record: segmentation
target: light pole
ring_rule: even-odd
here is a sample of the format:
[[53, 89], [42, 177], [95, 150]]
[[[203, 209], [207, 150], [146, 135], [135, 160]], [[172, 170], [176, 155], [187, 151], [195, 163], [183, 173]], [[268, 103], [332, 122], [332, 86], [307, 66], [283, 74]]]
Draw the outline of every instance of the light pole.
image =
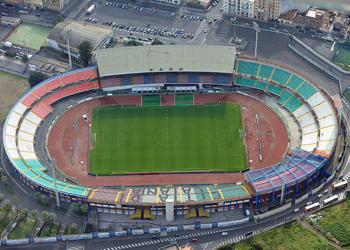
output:
[[232, 22], [233, 20], [234, 30], [234, 37], [236, 37], [235, 30], [235, 25], [236, 17], [231, 18]]
[[257, 58], [257, 49], [258, 35], [259, 31], [260, 33], [259, 24], [254, 21], [253, 23], [253, 27], [256, 32], [256, 36], [255, 49], [255, 58]]
[[49, 164], [53, 172], [54, 181], [55, 191], [56, 197], [56, 201], [58, 209], [60, 209], [60, 204], [58, 191], [57, 189], [56, 178], [55, 174], [56, 162], [55, 158], [52, 158], [51, 163]]
[[281, 194], [280, 205], [281, 205], [283, 201], [283, 197], [285, 185], [285, 171], [287, 166], [288, 160], [288, 156], [286, 154], [282, 157], [281, 161], [283, 168], [283, 178], [282, 187]]

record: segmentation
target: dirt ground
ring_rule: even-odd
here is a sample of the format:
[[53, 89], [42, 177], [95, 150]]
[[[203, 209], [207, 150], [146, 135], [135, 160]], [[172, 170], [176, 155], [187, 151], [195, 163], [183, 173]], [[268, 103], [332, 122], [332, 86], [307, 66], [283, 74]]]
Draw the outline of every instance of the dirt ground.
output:
[[16, 101], [23, 93], [29, 89], [29, 86], [28, 79], [5, 72], [1, 71], [0, 72], [0, 123], [4, 120], [6, 115], [8, 111]]

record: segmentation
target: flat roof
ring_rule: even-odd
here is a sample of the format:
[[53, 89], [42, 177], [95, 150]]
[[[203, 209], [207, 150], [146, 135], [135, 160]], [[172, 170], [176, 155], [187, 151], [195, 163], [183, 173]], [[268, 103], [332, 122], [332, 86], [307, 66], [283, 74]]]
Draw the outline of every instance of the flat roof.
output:
[[201, 46], [179, 45], [160, 45], [156, 46], [150, 46], [130, 47], [106, 49], [94, 51], [99, 71], [101, 77], [135, 73], [164, 72], [205, 72], [228, 73], [233, 73], [236, 51], [235, 46]]

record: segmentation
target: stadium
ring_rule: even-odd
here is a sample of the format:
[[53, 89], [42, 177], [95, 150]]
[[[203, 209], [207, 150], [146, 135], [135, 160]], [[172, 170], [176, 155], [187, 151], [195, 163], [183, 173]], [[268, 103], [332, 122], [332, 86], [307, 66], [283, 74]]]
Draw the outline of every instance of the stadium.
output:
[[[237, 55], [234, 47], [212, 46], [174, 46], [137, 47], [99, 50], [95, 52], [93, 59], [95, 66], [80, 69], [54, 76], [40, 83], [21, 96], [11, 109], [4, 124], [3, 137], [5, 151], [15, 171], [27, 185], [52, 198], [56, 198], [55, 185], [60, 201], [86, 203], [99, 212], [129, 214], [131, 218], [154, 219], [156, 215], [165, 215], [167, 199], [173, 200], [174, 215], [183, 215], [187, 218], [200, 216], [209, 217], [211, 212], [247, 208], [260, 209], [277, 205], [282, 194], [285, 202], [290, 202], [331, 175], [325, 169], [330, 159], [334, 157], [339, 125], [336, 100], [332, 100], [314, 80], [290, 66], [274, 61]], [[52, 174], [52, 167], [60, 175], [55, 184]], [[281, 112], [286, 113], [289, 118], [285, 119]]]

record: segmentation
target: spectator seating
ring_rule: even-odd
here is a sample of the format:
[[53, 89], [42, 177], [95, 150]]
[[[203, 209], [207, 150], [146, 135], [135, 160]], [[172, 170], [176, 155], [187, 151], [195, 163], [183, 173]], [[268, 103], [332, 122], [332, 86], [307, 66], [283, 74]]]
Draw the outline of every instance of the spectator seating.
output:
[[177, 77], [177, 82], [180, 83], [187, 84], [189, 82], [188, 78], [188, 74], [179, 73]]
[[50, 95], [50, 96], [53, 100], [53, 102], [54, 102], [60, 99], [66, 97], [64, 96], [68, 96], [67, 95], [66, 89], [62, 89], [58, 91]]
[[245, 78], [235, 77], [235, 84], [245, 86], [254, 88], [256, 83], [256, 80], [249, 79]]
[[254, 76], [258, 75], [258, 71], [259, 71], [260, 64], [255, 62], [240, 60], [238, 60], [237, 63], [237, 73], [242, 74], [246, 74]]
[[154, 84], [155, 82], [155, 76], [153, 75], [144, 75], [144, 84]]
[[257, 81], [255, 87], [256, 88], [263, 90], [265, 90], [267, 87], [267, 83], [265, 82]]
[[292, 74], [289, 72], [285, 70], [279, 68], [275, 68], [275, 69], [271, 78], [271, 80], [275, 81], [284, 85], [286, 84], [288, 80], [291, 76]]
[[132, 78], [131, 76], [128, 76], [124, 77], [120, 77], [121, 85], [123, 86], [128, 85], [132, 85]]
[[304, 80], [299, 77], [295, 75], [294, 74], [286, 84], [285, 86], [293, 90], [293, 91], [299, 87], [304, 81]]
[[279, 87], [272, 84], [269, 84], [266, 90], [269, 91], [269, 92], [274, 94], [280, 96], [280, 95], [283, 90], [283, 89]]
[[76, 72], [73, 74], [76, 80], [77, 81], [85, 79], [93, 78], [97, 76], [97, 74], [96, 69], [91, 69], [87, 70], [83, 70], [78, 72]]
[[134, 76], [133, 78], [132, 76], [132, 81], [133, 85], [143, 85], [144, 83], [144, 76]]
[[120, 78], [109, 78], [107, 79], [103, 79], [101, 80], [102, 84], [102, 87], [105, 88], [120, 86], [121, 86]]
[[209, 84], [213, 83], [213, 75], [200, 75], [199, 77], [200, 83], [204, 83], [208, 84], [209, 82]]
[[230, 85], [231, 83], [231, 75], [214, 75], [213, 78], [213, 83], [218, 84]]
[[61, 82], [60, 78], [56, 78], [49, 81], [50, 82], [45, 83], [46, 88], [50, 91], [51, 91], [62, 86], [62, 80]]
[[162, 83], [160, 84], [165, 83], [167, 82], [166, 75], [164, 74], [159, 74], [155, 75], [155, 83]]
[[28, 94], [22, 101], [22, 102], [26, 107], [30, 107], [34, 102], [35, 101], [39, 98], [37, 97], [39, 96], [35, 95], [36, 94], [32, 92]]
[[77, 85], [79, 93], [80, 92], [88, 90], [94, 89], [98, 87], [98, 83], [97, 81], [93, 81], [93, 82], [82, 83], [82, 84]]
[[71, 95], [77, 93], [79, 91], [77, 85], [73, 85], [75, 86], [71, 86], [67, 88], [65, 88], [65, 89], [67, 93], [67, 95]]
[[36, 96], [40, 97], [47, 93], [48, 91], [48, 90], [45, 86], [45, 85], [46, 84], [42, 85], [35, 89], [33, 92]]
[[199, 75], [194, 75], [196, 74], [189, 73], [188, 76], [188, 83], [199, 83]]
[[260, 73], [256, 76], [259, 77], [267, 79], [271, 79], [270, 78], [274, 70], [274, 67], [269, 65], [263, 64], [261, 64], [260, 69], [258, 73]]
[[55, 101], [52, 96], [53, 95], [50, 95], [48, 96], [41, 101], [47, 106], [50, 106], [52, 102], [53, 103]]
[[166, 75], [166, 83], [171, 83], [169, 84], [174, 83], [172, 84], [177, 83], [177, 75], [174, 73], [169, 73], [167, 74]]
[[[24, 120], [28, 120], [30, 122], [35, 124], [39, 126], [42, 121], [43, 120], [32, 112], [29, 112], [24, 119]], [[48, 104], [47, 106], [49, 106]]]
[[278, 103], [282, 105], [283, 104], [292, 96], [292, 94], [285, 90], [283, 90], [280, 96], [281, 96], [281, 97], [278, 102]]
[[51, 112], [52, 112], [53, 108], [51, 106], [47, 106], [42, 102], [40, 102], [34, 106], [31, 111], [32, 112], [38, 116], [43, 119]]
[[295, 111], [298, 108], [303, 105], [302, 101], [299, 100], [296, 96], [292, 95], [291, 96], [285, 103], [283, 103], [281, 107], [285, 107], [287, 109], [291, 112]]
[[305, 81], [296, 89], [296, 92], [302, 96], [306, 100], [316, 93], [317, 91], [311, 84]]
[[65, 76], [60, 77], [62, 81], [63, 85], [65, 85], [76, 81], [74, 78], [74, 74], [66, 74], [68, 75], [63, 75]]

